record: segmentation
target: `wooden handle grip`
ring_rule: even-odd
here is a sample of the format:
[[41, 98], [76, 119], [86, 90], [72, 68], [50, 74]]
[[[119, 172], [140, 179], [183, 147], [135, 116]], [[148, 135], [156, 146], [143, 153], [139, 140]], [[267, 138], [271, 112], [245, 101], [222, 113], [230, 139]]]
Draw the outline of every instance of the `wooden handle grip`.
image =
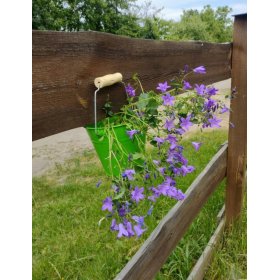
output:
[[122, 74], [120, 73], [113, 73], [115, 74], [110, 74], [100, 77], [95, 78], [94, 83], [97, 88], [102, 88], [108, 86], [109, 86], [122, 81]]

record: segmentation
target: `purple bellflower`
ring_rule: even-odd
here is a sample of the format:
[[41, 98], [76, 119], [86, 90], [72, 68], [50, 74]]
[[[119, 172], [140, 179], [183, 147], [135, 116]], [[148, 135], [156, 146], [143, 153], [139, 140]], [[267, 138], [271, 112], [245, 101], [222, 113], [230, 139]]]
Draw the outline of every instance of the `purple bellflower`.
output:
[[196, 84], [195, 85], [195, 89], [198, 95], [204, 95], [205, 94], [206, 86], [203, 84], [200, 85]]
[[188, 90], [188, 89], [192, 88], [192, 87], [189, 82], [185, 81], [183, 81], [183, 85], [184, 83], [183, 88], [184, 90]]
[[168, 120], [167, 118], [164, 126], [168, 131], [170, 131], [175, 127], [174, 124], [174, 120], [172, 119]]
[[216, 94], [218, 91], [219, 90], [214, 87], [210, 87], [206, 89], [206, 92], [209, 96], [216, 95]]
[[137, 237], [140, 237], [146, 230], [147, 229], [142, 229], [140, 225], [138, 224], [139, 225], [135, 225], [134, 228], [135, 232], [137, 235]]
[[108, 197], [104, 200], [103, 201], [102, 209], [103, 211], [108, 210], [110, 212], [112, 212], [113, 208], [112, 198], [110, 197]]
[[128, 231], [127, 231], [122, 223], [120, 223], [118, 227], [119, 227], [119, 232], [117, 236], [118, 238], [122, 238], [120, 237], [124, 236], [128, 237], [129, 233], [128, 235]]
[[164, 83], [159, 83], [157, 88], [155, 88], [159, 90], [163, 93], [166, 92], [169, 87], [170, 89], [170, 87], [167, 82], [166, 80]]
[[133, 174], [134, 175], [135, 175], [135, 171], [132, 169], [128, 169], [126, 170], [122, 173], [122, 177], [126, 178], [131, 181], [134, 180]]
[[154, 139], [153, 140], [157, 142], [158, 146], [162, 145], [165, 141], [165, 140], [159, 137], [154, 137]]
[[139, 130], [133, 130], [135, 129], [127, 131], [126, 132], [130, 139], [133, 139], [134, 134], [140, 133], [139, 132]]
[[197, 142], [192, 142], [192, 144], [196, 151], [198, 151], [200, 147], [202, 144], [203, 143]]
[[132, 224], [131, 223], [127, 221], [126, 224], [126, 229], [128, 233], [128, 237], [134, 236], [135, 234], [132, 228]]
[[170, 95], [168, 92], [167, 94], [166, 94], [162, 96], [161, 97], [163, 101], [163, 105], [168, 106], [173, 106], [175, 101], [175, 97]]
[[221, 127], [219, 123], [223, 120], [221, 119], [219, 119], [215, 116], [209, 119], [208, 120], [210, 124], [210, 127], [213, 127], [211, 128], [215, 127], [219, 128]]
[[141, 227], [144, 226], [144, 217], [142, 216], [132, 216], [132, 218], [136, 223], [137, 221], [137, 225], [138, 223]]
[[112, 231], [118, 231], [119, 229], [119, 227], [116, 222], [116, 219], [113, 219], [111, 225], [111, 227], [110, 227]]
[[126, 87], [125, 85], [126, 94], [127, 93], [129, 97], [134, 97], [135, 95], [135, 90], [129, 83]]
[[194, 124], [190, 121], [191, 115], [187, 116], [186, 118], [182, 118], [180, 119], [181, 123], [180, 124], [181, 128], [185, 130], [186, 131], [190, 130], [188, 129]]
[[220, 112], [220, 114], [221, 114], [225, 113], [229, 111], [229, 108], [225, 105], [224, 105]]
[[144, 188], [145, 187], [139, 188], [136, 186], [134, 190], [131, 193], [131, 199], [135, 201], [136, 201], [137, 204], [140, 200], [144, 199], [144, 194], [143, 196]]
[[193, 72], [201, 74], [205, 74], [206, 72], [206, 70], [204, 66], [199, 66], [195, 68], [194, 67]]

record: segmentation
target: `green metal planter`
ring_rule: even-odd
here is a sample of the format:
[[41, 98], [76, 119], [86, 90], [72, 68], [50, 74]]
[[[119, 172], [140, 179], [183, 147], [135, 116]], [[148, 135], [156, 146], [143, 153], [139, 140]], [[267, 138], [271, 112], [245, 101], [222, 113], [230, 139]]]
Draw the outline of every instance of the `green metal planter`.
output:
[[88, 125], [85, 127], [91, 140], [93, 144], [104, 169], [107, 175], [112, 176], [118, 177], [131, 163], [135, 166], [143, 166], [143, 160], [139, 159], [132, 159], [133, 154], [139, 153], [144, 149], [145, 143], [145, 135], [135, 135], [131, 140], [127, 134], [127, 129], [125, 125], [117, 125], [104, 128], [97, 125], [96, 130], [94, 125]]

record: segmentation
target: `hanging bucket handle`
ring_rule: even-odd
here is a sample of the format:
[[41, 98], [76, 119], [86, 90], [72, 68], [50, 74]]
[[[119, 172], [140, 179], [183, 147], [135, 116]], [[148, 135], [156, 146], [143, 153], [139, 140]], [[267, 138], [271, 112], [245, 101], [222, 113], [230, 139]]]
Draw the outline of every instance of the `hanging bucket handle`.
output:
[[112, 85], [116, 83], [121, 82], [123, 77], [121, 73], [113, 73], [115, 74], [110, 74], [100, 77], [95, 78], [94, 83], [97, 89], [94, 94], [94, 109], [95, 127], [95, 131], [97, 127], [97, 119], [96, 100], [96, 95], [99, 90], [104, 87]]

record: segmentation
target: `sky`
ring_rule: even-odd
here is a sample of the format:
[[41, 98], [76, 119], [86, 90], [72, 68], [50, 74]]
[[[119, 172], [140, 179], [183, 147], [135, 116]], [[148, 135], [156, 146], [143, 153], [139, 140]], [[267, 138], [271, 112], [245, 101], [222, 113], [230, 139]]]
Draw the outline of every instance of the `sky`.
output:
[[[242, 13], [247, 12], [247, 0], [234, 0], [230, 1], [226, 0], [214, 0], [210, 1], [210, 0], [206, 1], [202, 0], [152, 0], [152, 5], [158, 8], [165, 7], [161, 13], [163, 18], [168, 19], [179, 20], [183, 9], [193, 9], [202, 10], [205, 5], [209, 4], [212, 8], [216, 8], [219, 6], [228, 6], [234, 9], [231, 14], [238, 14]], [[138, 0], [137, 3], [143, 3], [147, 0]]]

